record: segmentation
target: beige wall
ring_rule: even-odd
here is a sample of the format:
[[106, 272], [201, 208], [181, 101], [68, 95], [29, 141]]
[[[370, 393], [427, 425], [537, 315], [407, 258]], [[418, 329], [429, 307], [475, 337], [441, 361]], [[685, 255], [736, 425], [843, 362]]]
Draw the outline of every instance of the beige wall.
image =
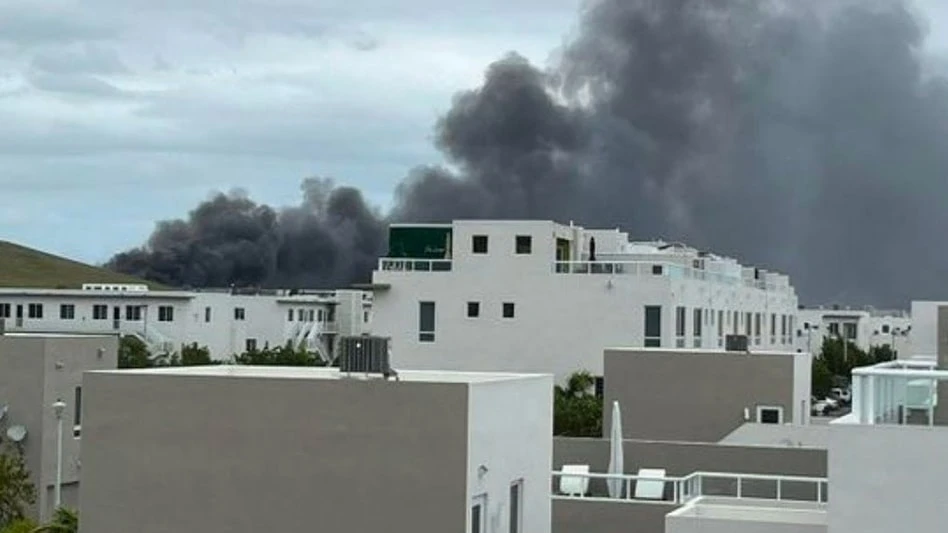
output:
[[623, 433], [625, 438], [698, 442], [717, 442], [743, 424], [745, 408], [749, 410], [751, 419], [755, 419], [757, 406], [781, 406], [784, 410], [784, 420], [789, 422], [793, 415], [794, 357], [790, 354], [749, 354], [704, 351], [694, 352], [622, 349], [606, 350], [604, 358], [604, 431], [609, 431], [612, 401], [619, 401], [622, 414]]
[[463, 532], [467, 515], [466, 486], [468, 385], [341, 380], [275, 379], [116, 373], [86, 375], [81, 526], [83, 533], [177, 533], [185, 531], [260, 532], [380, 533], [409, 523], [414, 533]]

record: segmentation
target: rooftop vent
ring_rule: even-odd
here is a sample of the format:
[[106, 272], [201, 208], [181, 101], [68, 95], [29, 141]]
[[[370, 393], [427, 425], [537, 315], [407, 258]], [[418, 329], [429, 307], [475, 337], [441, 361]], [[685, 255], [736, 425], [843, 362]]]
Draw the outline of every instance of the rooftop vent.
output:
[[727, 335], [725, 339], [725, 350], [731, 352], [748, 352], [748, 337], [745, 335], [735, 335]]
[[380, 374], [386, 379], [393, 377], [398, 377], [396, 372], [392, 369], [390, 363], [389, 338], [369, 336], [347, 336], [340, 338], [339, 343], [340, 352], [339, 361], [340, 371], [344, 373]]

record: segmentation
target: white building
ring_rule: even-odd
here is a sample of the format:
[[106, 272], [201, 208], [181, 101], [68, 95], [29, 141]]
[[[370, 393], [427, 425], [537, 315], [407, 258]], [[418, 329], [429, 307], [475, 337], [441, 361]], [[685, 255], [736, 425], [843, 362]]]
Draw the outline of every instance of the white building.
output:
[[799, 309], [795, 345], [797, 349], [817, 354], [824, 339], [844, 337], [862, 350], [866, 351], [875, 346], [890, 346], [899, 354], [908, 355], [913, 353], [910, 334], [912, 330], [912, 315], [904, 311], [892, 310], [877, 310], [873, 308], [855, 309], [834, 306], [820, 307]]
[[153, 353], [169, 353], [180, 349], [181, 345], [195, 343], [209, 348], [213, 358], [226, 359], [252, 348], [283, 345], [290, 340], [297, 345], [303, 344], [327, 359], [332, 358], [334, 340], [339, 335], [358, 335], [367, 331], [371, 317], [371, 295], [361, 291], [345, 291], [304, 293], [285, 291], [258, 291], [249, 295], [234, 291], [150, 291], [146, 286], [86, 284], [81, 290], [39, 289], [0, 289], [0, 318], [6, 330], [14, 332], [115, 334], [134, 335], [144, 340]]
[[408, 368], [484, 371], [554, 372], [558, 380], [582, 368], [601, 376], [603, 349], [610, 346], [722, 348], [727, 334], [747, 334], [751, 351], [792, 348], [797, 298], [787, 276], [742, 265], [735, 260], [674, 243], [630, 241], [628, 234], [617, 230], [592, 230], [546, 221], [456, 221], [452, 224], [393, 225], [390, 229], [388, 257], [382, 258], [373, 277], [373, 334], [392, 337], [394, 364]]
[[942, 301], [912, 301], [911, 306], [912, 320], [911, 341], [914, 352], [923, 356], [932, 356], [937, 353], [937, 316], [939, 307], [948, 306], [948, 302]]

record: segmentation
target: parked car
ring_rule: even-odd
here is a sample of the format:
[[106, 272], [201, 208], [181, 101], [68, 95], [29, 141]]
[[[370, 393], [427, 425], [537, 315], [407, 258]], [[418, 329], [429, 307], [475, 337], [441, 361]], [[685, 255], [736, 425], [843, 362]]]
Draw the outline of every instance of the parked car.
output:
[[829, 412], [829, 407], [827, 403], [823, 400], [817, 400], [812, 404], [811, 409], [811, 414], [818, 416], [824, 416]]
[[841, 404], [845, 405], [849, 405], [851, 402], [851, 390], [848, 388], [842, 388], [838, 387], [832, 389], [831, 392], [832, 396], [837, 399]]
[[840, 402], [835, 399], [831, 397], [827, 397], [820, 401], [822, 401], [827, 405], [829, 410], [837, 410], [840, 406]]

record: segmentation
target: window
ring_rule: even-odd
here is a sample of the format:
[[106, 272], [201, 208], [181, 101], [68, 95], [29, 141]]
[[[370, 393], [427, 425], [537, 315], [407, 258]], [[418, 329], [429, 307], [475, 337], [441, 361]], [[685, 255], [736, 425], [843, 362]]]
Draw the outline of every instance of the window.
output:
[[857, 323], [844, 323], [844, 337], [849, 340], [855, 340], [857, 337]]
[[108, 305], [93, 305], [93, 320], [108, 320]]
[[680, 306], [676, 308], [676, 324], [675, 328], [676, 334], [676, 347], [680, 348], [684, 348], [686, 329], [685, 323], [686, 317], [686, 308]]
[[732, 316], [732, 334], [738, 334], [739, 328], [739, 319], [740, 315], [738, 311], [733, 311]]
[[474, 235], [472, 238], [472, 253], [477, 254], [488, 254], [488, 237], [485, 235]]
[[308, 314], [307, 318], [309, 322], [313, 322], [315, 317], [315, 310], [311, 309], [309, 311], [308, 309]]
[[748, 312], [744, 316], [745, 333], [748, 337], [752, 337], [752, 313]]
[[301, 309], [298, 309], [297, 313], [297, 317], [298, 321], [304, 321], [305, 319], [305, 310]]
[[[884, 324], [883, 326], [882, 324], [881, 330], [883, 334], [887, 334], [890, 333], [890, 327], [888, 324]], [[9, 316], [9, 305], [7, 308], [7, 316]], [[0, 310], [0, 317], [2, 317], [2, 310]]]
[[28, 318], [33, 319], [43, 319], [43, 304], [32, 303], [28, 305]]
[[835, 322], [828, 324], [828, 330], [831, 336], [838, 336], [839, 334], [839, 323]]
[[644, 347], [661, 347], [661, 316], [662, 310], [661, 306], [645, 306], [644, 311]]
[[60, 319], [67, 320], [73, 320], [75, 317], [75, 306], [72, 304], [60, 304]]
[[781, 315], [781, 343], [786, 344], [787, 328], [787, 315]]
[[663, 275], [663, 265], [652, 265], [652, 274], [655, 275], [659, 276]]
[[695, 308], [693, 312], [694, 323], [693, 325], [694, 347], [699, 348], [701, 347], [702, 325], [702, 308]]
[[504, 302], [502, 305], [502, 314], [503, 318], [514, 318], [515, 314], [515, 304], [511, 302]]
[[719, 310], [717, 320], [718, 336], [723, 338], [724, 332], [724, 319], [723, 314], [725, 313], [721, 310]]
[[520, 533], [522, 525], [522, 508], [521, 504], [522, 500], [522, 489], [523, 485], [522, 481], [517, 481], [510, 486], [510, 503], [509, 507], [510, 511], [509, 522], [509, 533]]
[[473, 498], [471, 509], [471, 533], [485, 533], [486, 529], [486, 518], [485, 513], [487, 506], [487, 498], [486, 493]]
[[319, 322], [323, 322], [324, 320], [324, 312], [322, 309], [318, 309], [317, 312], [317, 318]]
[[755, 313], [754, 319], [755, 325], [754, 341], [756, 345], [761, 345], [761, 327], [762, 317], [761, 313]]
[[532, 254], [532, 237], [528, 235], [517, 235], [515, 242], [515, 248], [516, 254]]
[[761, 424], [783, 424], [783, 408], [778, 406], [757, 406], [757, 422]]
[[467, 302], [467, 317], [471, 318], [475, 318], [479, 316], [479, 302]]
[[293, 309], [289, 309], [288, 312], [288, 321], [291, 321], [291, 323], [294, 319], [294, 311]]
[[211, 307], [205, 307], [204, 318], [206, 323], [210, 323], [212, 314]]
[[0, 318], [11, 318], [11, 305], [8, 303], [2, 303], [0, 306]]
[[254, 338], [247, 338], [245, 343], [246, 351], [250, 352], [258, 350], [257, 349], [257, 340]]
[[73, 430], [74, 437], [79, 437], [81, 433], [81, 407], [82, 393], [81, 386], [76, 386], [74, 394], [74, 432]]
[[364, 311], [363, 314], [363, 322], [368, 323], [369, 321], [369, 313], [368, 311]]
[[159, 322], [172, 322], [174, 319], [174, 308], [171, 306], [159, 306], [158, 311], [158, 318]]
[[234, 310], [234, 319], [238, 321], [244, 321], [246, 316], [245, 309], [241, 307], [236, 307]]
[[419, 342], [434, 342], [435, 338], [435, 302], [425, 301], [419, 303]]
[[142, 320], [142, 307], [129, 305], [125, 309], [126, 320], [131, 321], [138, 321]]

